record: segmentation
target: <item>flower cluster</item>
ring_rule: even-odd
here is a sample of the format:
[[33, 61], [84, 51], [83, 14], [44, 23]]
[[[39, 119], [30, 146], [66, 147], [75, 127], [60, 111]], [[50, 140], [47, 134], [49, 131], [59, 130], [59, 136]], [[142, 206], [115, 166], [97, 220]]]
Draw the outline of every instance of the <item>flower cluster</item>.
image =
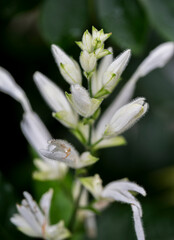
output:
[[[70, 130], [85, 147], [84, 152], [79, 153], [72, 144], [63, 139], [53, 139], [51, 135], [39, 117], [33, 110], [25, 93], [17, 84], [9, 73], [4, 69], [0, 67], [0, 90], [10, 95], [15, 99], [20, 102], [24, 110], [23, 119], [21, 123], [21, 128], [24, 135], [28, 141], [38, 154], [38, 158], [33, 161], [37, 169], [33, 174], [34, 178], [42, 181], [45, 180], [60, 179], [64, 178], [68, 171], [68, 168], [81, 169], [93, 164], [99, 160], [95, 155], [96, 151], [102, 148], [124, 145], [126, 141], [123, 136], [120, 135], [134, 125], [148, 110], [148, 104], [144, 97], [139, 97], [129, 102], [132, 96], [136, 83], [140, 77], [144, 76], [154, 69], [165, 65], [174, 53], [174, 44], [170, 42], [162, 44], [151, 52], [147, 58], [142, 62], [133, 75], [107, 110], [100, 116], [102, 103], [104, 99], [110, 95], [120, 80], [121, 75], [126, 67], [131, 55], [131, 50], [129, 49], [120, 54], [116, 59], [113, 59], [113, 49], [104, 49], [104, 42], [109, 38], [111, 34], [105, 34], [102, 30], [98, 31], [94, 26], [91, 34], [87, 31], [83, 34], [82, 41], [76, 42], [81, 49], [80, 60], [80, 66], [74, 59], [69, 57], [60, 47], [52, 44], [52, 52], [61, 74], [70, 86], [71, 93], [66, 93], [42, 73], [38, 72], [34, 73], [34, 80], [41, 94], [53, 112], [53, 117]], [[144, 196], [146, 195], [145, 189], [126, 179], [118, 180], [110, 183], [103, 188], [102, 181], [99, 175], [84, 177], [78, 174], [76, 169], [76, 178], [73, 196], [74, 196], [75, 205], [74, 216], [85, 221], [87, 230], [90, 236], [94, 236], [96, 232], [95, 213], [89, 210], [79, 208], [88, 206], [88, 193], [91, 193], [95, 199], [93, 203], [93, 208], [100, 212], [113, 201], [117, 201], [129, 204], [132, 208], [136, 234], [138, 240], [145, 240], [141, 219], [142, 217], [142, 209], [140, 204], [133, 193], [139, 193]], [[12, 223], [16, 225], [20, 231], [31, 237], [39, 237], [50, 240], [59, 240], [67, 238], [73, 233], [73, 228], [67, 229], [62, 221], [54, 225], [50, 225], [49, 212], [53, 191], [50, 190], [42, 196], [39, 207], [28, 192], [24, 192], [24, 199], [21, 205], [17, 205], [18, 213], [11, 218]], [[83, 74], [86, 79], [88, 84], [88, 90], [84, 87], [82, 79]], [[97, 62], [101, 58], [100, 62], [97, 67]], [[95, 121], [99, 118], [98, 122], [94, 125]], [[82, 76], [81, 67], [84, 71]]]

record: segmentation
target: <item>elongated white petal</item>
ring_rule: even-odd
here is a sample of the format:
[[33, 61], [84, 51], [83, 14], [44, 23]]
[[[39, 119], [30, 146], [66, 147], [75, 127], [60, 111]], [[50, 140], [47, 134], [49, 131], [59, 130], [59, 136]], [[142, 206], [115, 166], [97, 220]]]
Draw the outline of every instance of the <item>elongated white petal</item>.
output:
[[106, 129], [104, 133], [105, 136], [116, 136], [121, 133], [122, 133], [134, 125], [146, 112], [148, 108], [147, 102], [146, 104], [144, 98], [137, 98], [135, 100], [119, 109], [114, 115], [111, 119], [109, 123], [107, 124]]
[[4, 93], [8, 94], [16, 100], [20, 102], [25, 112], [27, 112], [31, 111], [31, 107], [29, 102], [27, 98], [25, 93], [22, 88], [18, 85], [17, 84], [9, 72], [4, 69], [5, 68], [0, 67], [0, 91], [4, 92]]
[[113, 115], [116, 110], [117, 110], [125, 104], [129, 102], [133, 95], [136, 84], [139, 78], [144, 76], [151, 72], [154, 69], [163, 67], [170, 60], [174, 53], [174, 43], [172, 42], [167, 42], [160, 45], [152, 51], [150, 53], [147, 57], [140, 65], [135, 72], [128, 82], [125, 85], [122, 89], [119, 94], [114, 100], [110, 106], [105, 112], [100, 120], [99, 125], [101, 125], [100, 128], [106, 124], [109, 117]]
[[138, 79], [138, 78], [142, 77], [146, 75], [153, 70], [157, 68], [161, 68], [165, 66], [166, 63], [170, 60], [174, 53], [174, 43], [172, 42], [167, 42], [158, 46], [158, 47], [151, 51], [147, 58], [143, 61], [137, 69], [135, 73], [133, 74], [132, 78], [134, 81], [135, 83]]
[[[110, 198], [116, 200], [114, 201], [124, 202], [122, 203], [132, 204], [136, 205], [138, 209], [141, 209], [141, 207], [139, 203], [136, 199], [129, 198], [129, 197], [123, 194], [123, 192], [111, 190], [112, 189], [106, 188], [105, 190], [105, 187], [102, 193], [102, 197], [106, 198]], [[141, 213], [141, 210], [140, 211]]]
[[31, 195], [27, 192], [25, 192], [23, 193], [25, 198], [27, 201], [27, 205], [29, 205], [31, 212], [33, 212], [35, 216], [35, 217], [41, 226], [44, 222], [45, 220], [45, 219], [43, 214], [39, 208], [37, 204], [33, 199]]
[[36, 219], [34, 215], [31, 211], [30, 208], [22, 206], [17, 205], [18, 212], [20, 213], [20, 214], [31, 227], [35, 233], [36, 233], [38, 237], [41, 236], [42, 236], [41, 227], [37, 220]]
[[114, 181], [110, 183], [106, 186], [104, 187], [107, 188], [108, 188], [112, 190], [122, 190], [133, 191], [139, 193], [144, 196], [146, 196], [146, 193], [143, 187], [140, 186], [135, 183], [127, 181], [128, 180], [116, 180], [118, 181]]
[[45, 215], [47, 220], [49, 219], [49, 213], [51, 204], [51, 200], [53, 195], [53, 189], [51, 189], [43, 195], [40, 201], [40, 205]]
[[139, 211], [137, 207], [133, 205], [131, 205], [132, 210], [133, 212], [133, 216], [135, 228], [135, 230], [137, 237], [138, 240], [145, 240], [145, 237], [143, 228], [140, 213], [139, 215]]
[[62, 49], [55, 45], [52, 45], [52, 52], [56, 62], [59, 68], [62, 75], [66, 81], [70, 84], [81, 84], [81, 80], [82, 80], [80, 68], [77, 62], [76, 61], [71, 59]]
[[33, 148], [36, 150], [39, 155], [40, 155], [40, 149], [45, 147], [47, 144], [48, 140], [49, 140], [52, 138], [50, 134], [41, 120], [37, 114], [33, 112], [31, 112], [23, 115], [23, 119], [21, 123], [21, 128], [24, 135]]
[[54, 83], [44, 75], [42, 73], [38, 72], [37, 71], [34, 75], [34, 80], [43, 97], [53, 111], [57, 112], [62, 111], [72, 112], [72, 110], [62, 90]]
[[13, 214], [15, 215], [11, 218], [10, 219], [11, 222], [15, 225], [16, 225], [17, 228], [25, 234], [31, 237], [38, 237], [38, 235], [25, 220], [25, 219], [18, 214]]

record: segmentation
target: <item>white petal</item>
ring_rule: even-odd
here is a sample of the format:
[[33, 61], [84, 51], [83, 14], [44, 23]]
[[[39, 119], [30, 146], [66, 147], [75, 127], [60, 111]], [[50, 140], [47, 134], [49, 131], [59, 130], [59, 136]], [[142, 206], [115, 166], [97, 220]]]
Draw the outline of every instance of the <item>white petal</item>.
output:
[[132, 208], [134, 221], [135, 226], [135, 230], [137, 237], [138, 240], [145, 240], [144, 232], [142, 224], [141, 217], [140, 217], [138, 208], [136, 206], [132, 205], [131, 208]]
[[115, 189], [122, 190], [133, 191], [139, 193], [144, 196], [146, 196], [146, 193], [143, 187], [141, 187], [135, 183], [124, 180], [116, 180], [118, 181], [114, 181], [108, 184], [105, 188], [107, 187], [108, 188], [112, 190], [117, 190]]
[[109, 189], [110, 188], [104, 188], [103, 192], [102, 193], [102, 197], [106, 198], [110, 198], [115, 200], [121, 202], [129, 204], [133, 204], [137, 206], [138, 209], [141, 209], [141, 206], [137, 200], [135, 199], [130, 198], [122, 193], [122, 192]]
[[43, 214], [39, 208], [37, 204], [33, 199], [31, 195], [27, 192], [25, 192], [23, 193], [27, 201], [28, 206], [29, 204], [30, 209], [35, 216], [35, 217], [41, 226], [42, 226], [45, 221], [44, 215]]
[[147, 58], [141, 63], [132, 77], [133, 80], [134, 78], [134, 81], [137, 81], [139, 77], [142, 77], [146, 75], [153, 70], [157, 68], [162, 68], [170, 59], [173, 56], [174, 52], [174, 43], [172, 42], [167, 42], [158, 46], [158, 47], [151, 51]]
[[51, 204], [51, 201], [53, 193], [53, 189], [51, 189], [43, 195], [40, 201], [40, 205], [46, 217], [46, 218], [48, 222], [49, 217], [49, 213]]
[[45, 147], [47, 144], [48, 140], [49, 140], [52, 138], [50, 134], [41, 120], [38, 115], [33, 112], [31, 112], [23, 115], [23, 119], [21, 123], [21, 128], [26, 138], [31, 145], [38, 153], [40, 156], [40, 149]]
[[26, 95], [19, 85], [17, 85], [10, 73], [4, 69], [5, 68], [0, 67], [0, 91], [4, 92], [4, 93], [8, 94], [16, 100], [20, 102], [25, 112], [27, 112], [31, 111], [31, 107], [29, 102], [26, 96]]
[[29, 208], [22, 206], [17, 205], [18, 212], [20, 213], [20, 214], [30, 226], [33, 230], [35, 233], [36, 231], [37, 236], [41, 236], [40, 237], [42, 236], [41, 227], [40, 225], [36, 220], [34, 215]]
[[34, 80], [43, 97], [48, 104], [54, 112], [65, 111], [72, 112], [71, 108], [62, 90], [54, 83], [44, 75], [42, 73], [38, 72], [37, 71], [34, 75]]
[[15, 214], [11, 219], [10, 217], [10, 221], [15, 225], [16, 225], [17, 228], [25, 234], [31, 237], [37, 237], [41, 235], [39, 235], [34, 231], [33, 230], [30, 226], [25, 220], [25, 219], [18, 214]]

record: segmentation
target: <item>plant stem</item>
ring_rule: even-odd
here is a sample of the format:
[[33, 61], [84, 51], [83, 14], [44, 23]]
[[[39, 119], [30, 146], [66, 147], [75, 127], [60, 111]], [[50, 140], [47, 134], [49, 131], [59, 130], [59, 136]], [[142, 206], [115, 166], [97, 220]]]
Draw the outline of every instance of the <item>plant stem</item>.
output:
[[81, 185], [80, 188], [79, 194], [76, 200], [73, 212], [69, 223], [69, 227], [68, 227], [71, 232], [73, 232], [75, 225], [77, 212], [79, 207], [79, 203], [83, 189], [83, 188]]

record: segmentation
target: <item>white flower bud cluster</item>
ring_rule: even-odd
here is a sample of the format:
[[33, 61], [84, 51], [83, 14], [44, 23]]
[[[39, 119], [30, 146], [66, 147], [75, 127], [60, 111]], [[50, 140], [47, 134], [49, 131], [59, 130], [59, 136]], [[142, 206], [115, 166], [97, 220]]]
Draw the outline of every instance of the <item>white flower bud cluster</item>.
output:
[[95, 70], [97, 60], [111, 53], [108, 51], [110, 50], [104, 49], [104, 42], [110, 37], [111, 33], [105, 34], [104, 33], [103, 29], [99, 31], [94, 27], [92, 27], [92, 34], [89, 33], [87, 29], [83, 35], [82, 40], [83, 41], [76, 42], [78, 45], [82, 50], [81, 54], [80, 55], [80, 62], [82, 67], [85, 73], [86, 72], [88, 74], [94, 71], [94, 68]]

